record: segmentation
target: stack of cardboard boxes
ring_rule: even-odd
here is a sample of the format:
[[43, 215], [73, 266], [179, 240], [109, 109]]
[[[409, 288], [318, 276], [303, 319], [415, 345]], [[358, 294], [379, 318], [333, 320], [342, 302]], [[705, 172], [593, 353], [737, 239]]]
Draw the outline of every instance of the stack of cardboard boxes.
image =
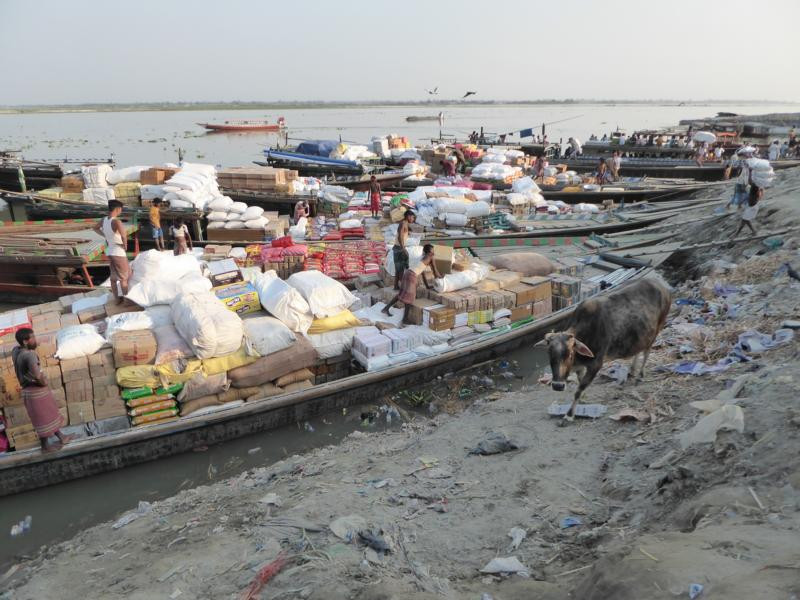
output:
[[298, 171], [269, 167], [231, 167], [217, 172], [217, 180], [220, 187], [232, 191], [252, 191], [282, 193], [291, 193], [292, 187], [289, 183], [298, 178]]

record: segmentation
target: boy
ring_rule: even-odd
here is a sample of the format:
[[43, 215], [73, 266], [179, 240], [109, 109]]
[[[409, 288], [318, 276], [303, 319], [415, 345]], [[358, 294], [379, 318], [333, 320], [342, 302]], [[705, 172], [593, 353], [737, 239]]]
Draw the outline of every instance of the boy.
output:
[[163, 231], [161, 227], [160, 214], [161, 199], [156, 198], [152, 202], [152, 204], [149, 210], [149, 220], [151, 225], [153, 238], [155, 246], [158, 251], [164, 251], [164, 246]]
[[187, 252], [187, 245], [190, 252], [193, 249], [192, 242], [187, 225], [185, 225], [182, 218], [177, 218], [171, 229], [171, 235], [174, 240], [174, 253], [176, 256], [181, 255]]

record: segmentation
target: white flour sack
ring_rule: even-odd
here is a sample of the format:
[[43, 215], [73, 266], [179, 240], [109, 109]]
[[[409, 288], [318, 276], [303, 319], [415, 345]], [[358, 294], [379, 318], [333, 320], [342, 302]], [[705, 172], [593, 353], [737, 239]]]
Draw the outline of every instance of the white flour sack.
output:
[[320, 272], [315, 270], [297, 272], [288, 278], [287, 283], [299, 291], [308, 303], [311, 310], [316, 318], [323, 318], [333, 316], [342, 312], [355, 302], [356, 298], [344, 285]]
[[289, 285], [284, 281], [278, 278], [274, 270], [270, 270], [265, 273], [256, 273], [248, 278], [257, 291], [263, 308], [287, 326], [290, 330], [295, 332], [306, 333], [310, 327], [314, 317], [308, 304], [299, 291]]
[[84, 324], [80, 325], [70, 326], [59, 331], [56, 338], [57, 348], [55, 355], [59, 360], [65, 360], [83, 357], [94, 354], [98, 351], [106, 344], [106, 340], [99, 334], [94, 326], [89, 324]]
[[241, 318], [234, 312], [228, 310], [212, 292], [194, 292], [179, 294], [171, 304], [171, 314], [176, 328], [198, 358], [210, 358], [234, 352], [241, 347], [244, 330]]

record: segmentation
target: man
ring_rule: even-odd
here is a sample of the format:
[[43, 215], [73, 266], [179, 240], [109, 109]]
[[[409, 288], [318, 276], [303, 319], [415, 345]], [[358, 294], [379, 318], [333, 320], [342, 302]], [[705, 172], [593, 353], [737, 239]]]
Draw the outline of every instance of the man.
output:
[[[15, 336], [18, 345], [12, 349], [12, 359], [16, 376], [22, 389], [22, 398], [34, 428], [40, 440], [42, 452], [49, 452], [57, 450], [73, 438], [62, 433], [60, 429], [63, 424], [63, 419], [44, 374], [41, 370], [39, 358], [35, 351], [37, 343], [33, 330], [29, 328], [22, 328], [16, 331]], [[60, 441], [55, 444], [51, 444], [48, 438], [55, 435]]]
[[412, 304], [416, 298], [417, 285], [418, 277], [421, 275], [426, 288], [430, 290], [432, 287], [429, 283], [425, 272], [429, 265], [432, 270], [435, 278], [441, 278], [434, 262], [434, 252], [432, 244], [426, 244], [423, 248], [423, 256], [419, 264], [412, 268], [408, 268], [405, 270], [399, 292], [384, 308], [382, 312], [389, 315], [390, 308], [394, 306], [398, 301], [402, 301], [404, 305], [403, 324], [411, 324], [408, 320], [409, 311]]
[[171, 234], [174, 240], [174, 255], [177, 256], [184, 254], [193, 249], [191, 237], [187, 225], [184, 223], [182, 218], [177, 218], [171, 229]]
[[611, 173], [609, 172], [608, 167], [604, 159], [600, 158], [598, 165], [598, 169], [596, 173], [596, 182], [598, 185], [602, 185], [606, 183], [610, 183], [612, 179]]
[[726, 206], [726, 210], [730, 206], [737, 208], [746, 202], [748, 195], [748, 187], [751, 183], [750, 178], [751, 175], [747, 160], [752, 157], [754, 149], [752, 146], [746, 146], [738, 150], [729, 168], [733, 168], [738, 165], [741, 169], [735, 184], [733, 196]]
[[301, 200], [296, 203], [294, 210], [294, 223], [297, 224], [301, 218], [309, 216], [310, 212], [310, 208], [306, 200]]
[[123, 204], [115, 199], [108, 202], [108, 216], [103, 219], [93, 229], [105, 238], [106, 244], [106, 255], [109, 259], [110, 277], [112, 292], [116, 299], [120, 305], [128, 291], [128, 282], [130, 275], [130, 266], [126, 255], [127, 241], [127, 232], [123, 223], [119, 218], [123, 208]]
[[163, 251], [164, 249], [163, 231], [161, 226], [160, 215], [160, 211], [161, 199], [156, 198], [152, 202], [149, 212], [149, 220], [151, 225], [153, 238], [155, 246], [158, 251]]
[[395, 289], [399, 290], [403, 272], [409, 267], [409, 254], [405, 247], [409, 232], [409, 225], [415, 222], [415, 213], [409, 209], [404, 214], [404, 218], [398, 225], [397, 235], [395, 243], [393, 247], [393, 257], [395, 272]]
[[568, 141], [572, 149], [572, 156], [578, 157], [582, 155], [582, 145], [579, 139], [577, 138], [570, 137]]
[[370, 207], [373, 219], [379, 219], [379, 215], [382, 211], [381, 198], [381, 187], [377, 180], [375, 175], [372, 175], [370, 179], [369, 189], [370, 195]]
[[440, 166], [442, 167], [443, 173], [445, 177], [455, 177], [456, 173], [456, 168], [454, 163], [448, 158], [440, 161]]
[[464, 153], [458, 148], [453, 148], [453, 154], [456, 160], [456, 172], [464, 173], [466, 169], [466, 161]]
[[718, 162], [721, 162], [723, 158], [724, 153], [724, 149], [722, 143], [718, 143], [715, 148], [714, 151], [714, 160]]
[[780, 157], [781, 149], [780, 145], [780, 141], [776, 139], [770, 146], [768, 152], [768, 161], [777, 161]]
[[745, 208], [741, 216], [741, 220], [738, 228], [731, 238], [732, 239], [736, 238], [746, 224], [754, 236], [757, 233], [753, 223], [757, 216], [759, 208], [758, 204], [763, 196], [763, 189], [753, 184], [750, 187], [750, 191], [748, 195]]
[[614, 181], [618, 181], [620, 178], [621, 158], [621, 154], [619, 150], [615, 150], [612, 154], [610, 161], [609, 167], [614, 180]]
[[543, 178], [544, 174], [544, 169], [549, 166], [549, 161], [542, 155], [540, 155], [536, 158], [533, 169], [534, 179], [538, 179]]

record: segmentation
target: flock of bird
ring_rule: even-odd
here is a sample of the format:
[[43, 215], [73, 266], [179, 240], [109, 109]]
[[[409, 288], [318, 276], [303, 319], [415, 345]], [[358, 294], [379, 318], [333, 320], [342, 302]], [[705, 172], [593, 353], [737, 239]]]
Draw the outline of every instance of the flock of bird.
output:
[[[438, 95], [438, 86], [430, 90], [426, 90], [429, 95]], [[478, 93], [475, 91], [466, 91], [462, 98], [463, 99], [473, 95], [475, 95]]]

